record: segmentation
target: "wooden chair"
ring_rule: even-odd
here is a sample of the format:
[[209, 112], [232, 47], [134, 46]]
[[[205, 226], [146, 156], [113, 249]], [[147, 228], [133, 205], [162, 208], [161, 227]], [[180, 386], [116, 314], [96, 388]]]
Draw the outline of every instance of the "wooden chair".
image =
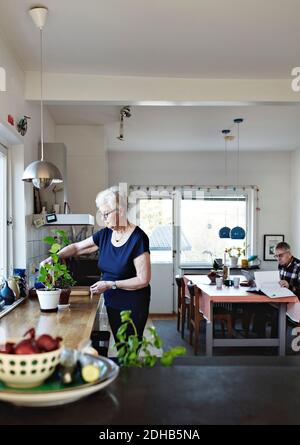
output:
[[190, 296], [190, 330], [189, 343], [192, 345], [194, 342], [194, 354], [196, 355], [198, 354], [200, 335], [200, 324], [204, 319], [203, 315], [200, 311], [200, 302], [201, 294], [197, 286], [195, 286], [192, 282], [188, 282], [187, 286]]
[[215, 321], [220, 321], [222, 330], [223, 337], [225, 337], [225, 330], [224, 323], [226, 323], [227, 327], [228, 335], [229, 337], [233, 337], [233, 333], [232, 324], [233, 326], [232, 320], [232, 316], [225, 307], [216, 307], [215, 309], [214, 307], [213, 322], [213, 328], [215, 332]]
[[[194, 344], [194, 354], [197, 355], [198, 354], [200, 335], [200, 327], [201, 323], [204, 319], [203, 315], [200, 311], [201, 292], [197, 286], [195, 286], [191, 281], [187, 283], [187, 287], [190, 295], [190, 336], [189, 341], [191, 345]], [[225, 336], [225, 331], [224, 322], [227, 326], [228, 336], [231, 337], [233, 336], [232, 325], [232, 320], [231, 315], [225, 307], [220, 306], [215, 308], [214, 307], [213, 324], [217, 321], [221, 321], [223, 336]]]
[[185, 282], [183, 277], [176, 275], [175, 279], [177, 286], [177, 330], [181, 332], [181, 337], [184, 338], [185, 323], [187, 322], [187, 326], [189, 327], [190, 312], [190, 300], [189, 296], [186, 296], [185, 287]]

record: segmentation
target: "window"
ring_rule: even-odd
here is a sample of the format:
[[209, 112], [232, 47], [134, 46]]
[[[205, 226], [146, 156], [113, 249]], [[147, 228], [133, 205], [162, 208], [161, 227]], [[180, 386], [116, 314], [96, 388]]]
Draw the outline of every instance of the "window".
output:
[[[180, 222], [181, 240], [180, 247], [180, 264], [183, 265], [211, 266], [213, 258], [220, 258], [224, 261], [224, 254], [225, 248], [234, 247], [238, 247], [243, 248], [248, 246], [247, 255], [252, 252], [253, 228], [251, 213], [252, 206], [248, 199], [248, 195], [235, 196], [232, 191], [231, 196], [207, 196], [203, 199], [182, 199], [180, 203], [181, 207], [180, 212], [181, 217]], [[218, 234], [221, 227], [225, 225], [232, 228], [238, 225], [244, 228], [248, 237], [243, 240], [226, 239], [221, 239]], [[185, 245], [182, 245], [183, 233], [186, 240]]]
[[139, 214], [140, 226], [148, 236], [150, 241], [151, 261], [153, 263], [172, 263], [172, 247], [173, 243], [172, 226], [172, 199], [141, 199], [139, 202]]
[[7, 276], [7, 150], [0, 142], [0, 276]]

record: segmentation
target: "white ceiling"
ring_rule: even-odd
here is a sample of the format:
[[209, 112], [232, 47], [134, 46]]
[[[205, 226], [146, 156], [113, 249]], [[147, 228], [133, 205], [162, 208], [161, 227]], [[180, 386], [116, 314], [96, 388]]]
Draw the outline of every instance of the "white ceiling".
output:
[[[266, 106], [220, 107], [159, 107], [131, 106], [132, 116], [124, 122], [124, 131], [125, 141], [120, 141], [116, 138], [119, 133], [119, 115], [120, 107], [111, 106], [83, 105], [51, 105], [47, 106], [56, 123], [63, 125], [94, 125], [101, 124], [105, 125], [109, 150], [166, 151], [199, 151], [224, 150], [224, 143], [220, 130], [232, 126], [234, 118], [241, 117], [246, 119], [240, 127], [240, 149], [253, 151], [292, 150], [300, 147], [300, 106]], [[236, 143], [229, 145], [229, 149], [236, 150]]]
[[[285, 78], [289, 77], [291, 68], [299, 65], [300, 25], [299, 27], [300, 0], [122, 0], [42, 0], [42, 4], [49, 7], [49, 16], [45, 31], [45, 70], [53, 72], [94, 73], [113, 75], [135, 75], [180, 77]], [[13, 49], [24, 68], [28, 70], [39, 70], [39, 34], [27, 13], [29, 7], [36, 4], [31, 0], [0, 0], [0, 26], [1, 32]]]

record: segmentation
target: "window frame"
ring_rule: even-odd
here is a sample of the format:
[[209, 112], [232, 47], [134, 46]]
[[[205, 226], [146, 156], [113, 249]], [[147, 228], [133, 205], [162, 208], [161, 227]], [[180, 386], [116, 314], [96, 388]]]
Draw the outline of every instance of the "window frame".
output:
[[153, 259], [153, 255], [152, 253], [151, 260], [151, 264], [160, 265], [173, 265], [174, 261], [174, 230], [173, 232], [174, 210], [175, 203], [173, 197], [174, 196], [153, 196], [152, 198], [144, 196], [145, 197], [139, 197], [137, 200], [137, 206], [136, 223], [139, 227], [140, 225], [140, 213], [141, 209], [140, 207], [141, 201], [165, 200], [169, 200], [171, 205], [172, 229], [172, 246], [170, 250], [171, 254], [170, 260], [168, 261], [158, 261]]
[[[224, 200], [231, 197], [236, 200], [238, 196], [244, 196], [246, 203], [246, 225], [247, 229], [246, 242], [248, 246], [248, 256], [252, 255], [256, 247], [254, 243], [256, 239], [257, 223], [255, 215], [255, 191], [253, 188], [249, 188], [243, 187], [242, 190], [214, 190], [205, 192], [204, 199], [211, 200], [218, 199], [218, 197], [225, 197]], [[178, 267], [182, 269], [204, 268], [203, 269], [211, 268], [211, 262], [181, 262], [181, 251], [180, 236], [181, 224], [177, 233], [177, 241], [176, 243], [179, 247], [178, 254]], [[181, 203], [184, 197], [180, 197], [182, 198], [177, 201], [179, 217], [179, 221], [181, 221]], [[197, 200], [196, 196], [195, 198], [190, 199], [193, 200]], [[201, 197], [200, 200], [204, 200]]]
[[0, 155], [5, 158], [4, 175], [3, 182], [1, 181], [0, 193], [2, 194], [3, 204], [3, 220], [0, 225], [1, 233], [1, 237], [3, 240], [3, 250], [0, 254], [3, 255], [3, 264], [2, 262], [3, 268], [0, 264], [0, 273], [7, 277], [8, 271], [8, 227], [7, 223], [8, 215], [8, 203], [9, 189], [8, 191], [9, 183], [9, 178], [8, 180], [9, 172], [9, 156], [8, 149], [5, 145], [0, 142]]

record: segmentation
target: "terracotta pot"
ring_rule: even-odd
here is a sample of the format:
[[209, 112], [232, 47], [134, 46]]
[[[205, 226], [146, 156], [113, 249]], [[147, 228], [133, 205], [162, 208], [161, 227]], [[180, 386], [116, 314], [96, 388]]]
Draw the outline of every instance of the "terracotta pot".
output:
[[59, 302], [59, 306], [69, 306], [69, 299], [71, 292], [71, 288], [67, 289], [62, 289], [61, 292]]

